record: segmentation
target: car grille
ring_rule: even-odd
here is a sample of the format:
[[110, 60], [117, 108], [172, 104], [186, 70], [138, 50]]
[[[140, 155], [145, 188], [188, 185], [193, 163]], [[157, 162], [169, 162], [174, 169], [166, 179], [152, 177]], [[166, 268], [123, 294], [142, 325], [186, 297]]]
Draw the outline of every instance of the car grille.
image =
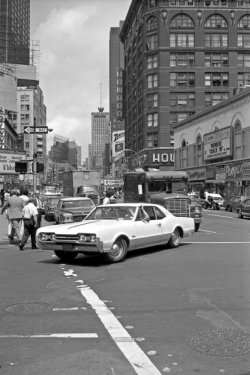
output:
[[56, 234], [56, 240], [65, 241], [63, 240], [72, 241], [77, 241], [78, 239], [78, 234], [71, 235], [61, 234]]
[[177, 198], [179, 199], [171, 198], [173, 199], [168, 199], [164, 201], [164, 207], [172, 213], [173, 215], [181, 217], [188, 217], [190, 216], [189, 209], [189, 200], [188, 200], [184, 198]]

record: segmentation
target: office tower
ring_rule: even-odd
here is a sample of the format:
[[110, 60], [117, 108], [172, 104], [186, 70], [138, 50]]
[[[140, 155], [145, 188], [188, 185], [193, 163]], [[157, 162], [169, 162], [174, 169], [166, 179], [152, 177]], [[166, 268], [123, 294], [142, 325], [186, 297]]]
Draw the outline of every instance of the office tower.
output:
[[138, 151], [145, 149], [161, 148], [174, 146], [174, 133], [173, 126], [177, 123], [202, 110], [232, 97], [239, 86], [250, 86], [250, 0], [133, 0], [128, 11], [120, 36], [124, 47], [125, 60], [124, 75], [124, 100], [125, 132], [126, 147]]
[[0, 63], [19, 64], [29, 65], [30, 31], [30, 0], [0, 0]]

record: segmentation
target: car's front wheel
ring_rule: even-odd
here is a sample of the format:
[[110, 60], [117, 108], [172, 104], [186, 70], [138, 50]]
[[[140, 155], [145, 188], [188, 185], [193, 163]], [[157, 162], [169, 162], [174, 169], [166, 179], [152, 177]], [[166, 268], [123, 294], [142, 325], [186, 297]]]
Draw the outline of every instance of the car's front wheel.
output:
[[113, 244], [110, 251], [109, 252], [104, 254], [104, 258], [110, 263], [114, 263], [119, 262], [124, 260], [127, 254], [128, 246], [126, 240], [123, 238], [118, 238]]
[[181, 239], [181, 237], [180, 230], [176, 228], [173, 233], [168, 243], [168, 245], [172, 248], [177, 248], [179, 246]]
[[72, 252], [72, 253], [60, 250], [55, 250], [54, 252], [56, 256], [60, 259], [64, 261], [70, 261], [74, 259], [78, 254], [77, 252]]

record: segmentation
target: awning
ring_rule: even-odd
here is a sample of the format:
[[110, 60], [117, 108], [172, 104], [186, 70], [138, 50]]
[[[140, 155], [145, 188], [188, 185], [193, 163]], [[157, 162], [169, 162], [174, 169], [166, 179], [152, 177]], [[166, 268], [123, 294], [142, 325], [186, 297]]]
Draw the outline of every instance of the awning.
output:
[[205, 180], [205, 183], [210, 184], [225, 184], [225, 180]]

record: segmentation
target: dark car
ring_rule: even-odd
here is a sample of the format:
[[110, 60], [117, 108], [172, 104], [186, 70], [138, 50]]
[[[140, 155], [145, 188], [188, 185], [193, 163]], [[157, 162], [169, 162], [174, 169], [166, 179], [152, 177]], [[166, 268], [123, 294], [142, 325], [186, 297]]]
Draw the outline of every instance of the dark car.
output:
[[230, 199], [231, 200], [225, 202], [225, 210], [231, 212], [237, 213], [238, 217], [241, 218], [246, 217], [250, 217], [250, 196], [234, 196], [234, 197]]
[[56, 207], [55, 206], [54, 215], [56, 223], [60, 223], [78, 222], [84, 219], [92, 210], [95, 206], [94, 202], [90, 198], [86, 197], [69, 197], [65, 198], [60, 198]]
[[48, 221], [55, 220], [54, 216], [54, 212], [55, 208], [57, 205], [60, 198], [61, 197], [52, 196], [54, 197], [50, 197], [44, 200], [44, 211], [45, 219]]

